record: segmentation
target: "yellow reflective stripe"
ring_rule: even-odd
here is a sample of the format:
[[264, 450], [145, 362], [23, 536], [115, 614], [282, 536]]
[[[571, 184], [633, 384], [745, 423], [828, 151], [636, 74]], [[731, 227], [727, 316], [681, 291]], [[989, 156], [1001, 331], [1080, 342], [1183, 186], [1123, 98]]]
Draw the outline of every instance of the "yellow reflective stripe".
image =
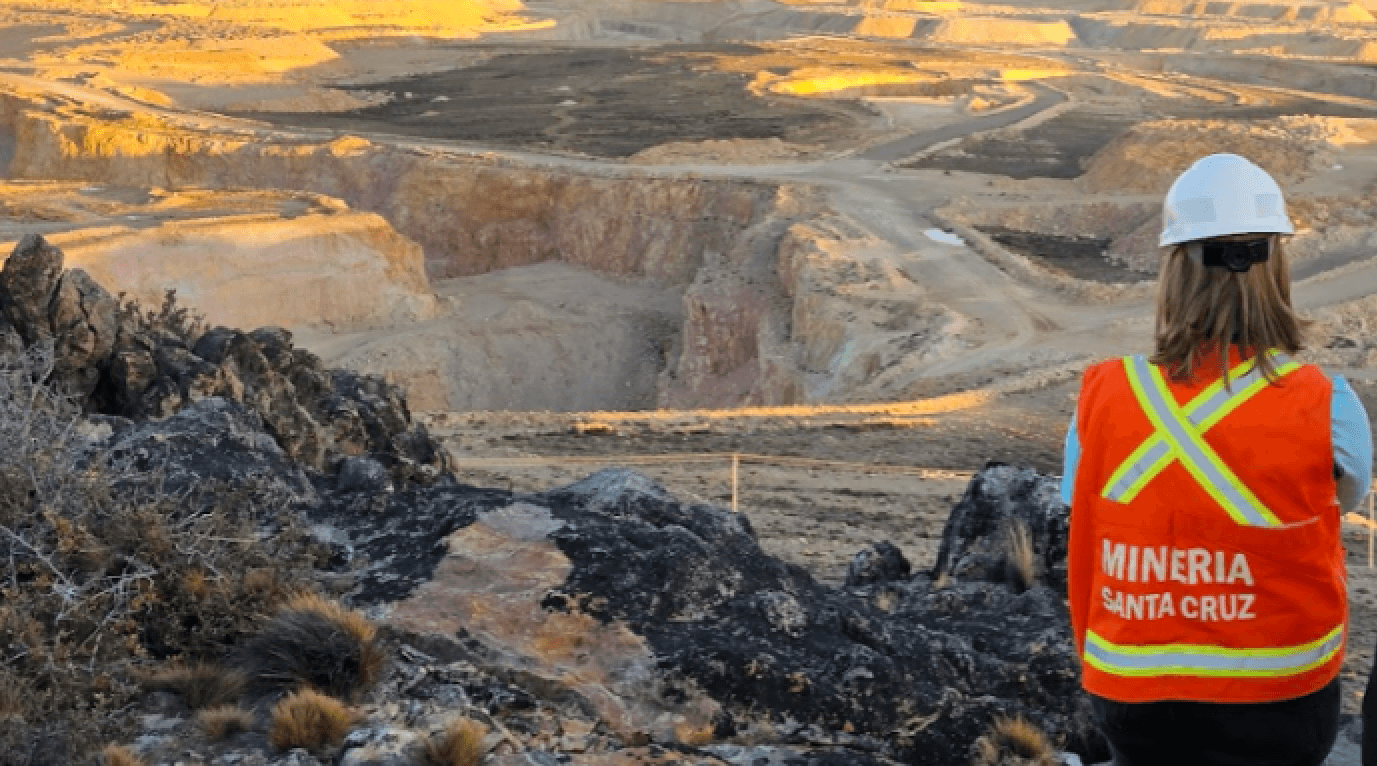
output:
[[[1191, 474], [1199, 485], [1241, 526], [1281, 526], [1280, 521], [1238, 479], [1194, 429], [1181, 412], [1158, 368], [1138, 359], [1126, 360], [1125, 368], [1131, 385], [1142, 409], [1152, 422], [1157, 432], [1167, 440], [1180, 462]], [[1140, 362], [1149, 378], [1146, 382], [1140, 379], [1137, 368]], [[1208, 475], [1212, 471], [1230, 487], [1222, 487]], [[1161, 403], [1162, 414], [1153, 403], [1154, 398]], [[1175, 423], [1169, 424], [1164, 421], [1163, 417], [1172, 417]], [[1154, 391], [1148, 392], [1145, 384], [1152, 384]], [[1233, 490], [1236, 497], [1229, 497], [1229, 489]], [[1200, 460], [1208, 461], [1209, 466], [1201, 465]]]
[[1085, 662], [1106, 673], [1129, 677], [1152, 677], [1170, 675], [1184, 675], [1204, 677], [1281, 677], [1301, 674], [1330, 662], [1343, 647], [1344, 627], [1339, 625], [1321, 638], [1296, 646], [1243, 649], [1197, 644], [1169, 644], [1153, 646], [1118, 645], [1108, 641], [1092, 631], [1088, 631], [1083, 656]]
[[[1113, 492], [1127, 474], [1134, 470], [1142, 459], [1164, 442], [1160, 433], [1154, 433], [1120, 464], [1103, 488], [1101, 496], [1123, 504], [1131, 502], [1143, 488], [1176, 458], [1173, 451], [1159, 457], [1146, 467], [1136, 480], [1119, 492]], [[1203, 433], [1261, 389], [1256, 381], [1243, 390], [1235, 393], [1225, 404], [1217, 408], [1196, 426]], [[1221, 377], [1187, 403], [1184, 410], [1194, 424], [1197, 411], [1206, 405], [1225, 388], [1225, 379]], [[1229, 382], [1235, 382], [1246, 374], [1245, 369], [1251, 365], [1255, 366], [1256, 359], [1241, 361], [1229, 370]], [[1277, 369], [1278, 378], [1299, 367], [1298, 363], [1289, 361]], [[1270, 356], [1275, 356], [1279, 353], [1273, 350], [1266, 353]], [[1262, 384], [1266, 384], [1266, 378], [1261, 379]]]
[[[1103, 488], [1102, 497], [1111, 498], [1111, 492], [1138, 463], [1142, 460], [1163, 441], [1159, 434], [1155, 433], [1143, 441], [1138, 448], [1125, 459], [1110, 477]], [[1133, 485], [1141, 490], [1140, 484], [1144, 484], [1156, 473], [1150, 470]], [[1126, 503], [1129, 499], [1121, 499], [1125, 496], [1121, 495], [1114, 498], [1117, 502]], [[1132, 494], [1136, 494], [1136, 489]]]

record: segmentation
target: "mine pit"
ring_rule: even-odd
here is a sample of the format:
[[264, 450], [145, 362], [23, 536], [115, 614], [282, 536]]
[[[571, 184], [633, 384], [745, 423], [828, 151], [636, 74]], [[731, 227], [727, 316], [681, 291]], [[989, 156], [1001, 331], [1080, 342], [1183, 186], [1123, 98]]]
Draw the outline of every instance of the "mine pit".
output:
[[[65, 346], [63, 372], [104, 416], [76, 430], [172, 458], [176, 481], [278, 478], [297, 500], [262, 504], [274, 515], [301, 507], [325, 589], [403, 637], [395, 673], [358, 706], [367, 724], [330, 756], [272, 753], [260, 730], [225, 743], [207, 742], [172, 694], [80, 699], [130, 721], [104, 739], [133, 743], [148, 764], [361, 761], [439, 730], [454, 714], [502, 727], [501, 764], [553, 755], [579, 763], [858, 766], [966, 764], [994, 713], [1022, 712], [1090, 765], [1108, 757], [1076, 706], [1076, 660], [1063, 609], [1065, 507], [1057, 500], [1064, 436], [1087, 364], [1150, 349], [1162, 193], [1200, 155], [1224, 150], [1250, 157], [1280, 180], [1297, 232], [1288, 242], [1296, 297], [1318, 338], [1301, 356], [1345, 377], [1377, 412], [1377, 93], [1371, 1], [1212, 4], [1158, 0], [1078, 0], [994, 7], [938, 0], [793, 0], [771, 6], [716, 2], [241, 0], [211, 5], [55, 0], [54, 12], [0, 2], [0, 249], [38, 233], [104, 288], [156, 307], [167, 290], [221, 328], [196, 339], [115, 311], [77, 276], [29, 294], [0, 279], [0, 298], [28, 300], [24, 323], [0, 318], [0, 350], [64, 323], [88, 334]], [[1347, 525], [1352, 623], [1343, 710], [1354, 714], [1377, 634], [1377, 601], [1361, 526]], [[1010, 513], [1036, 523], [1032, 580], [1012, 576], [1013, 526], [948, 532]], [[49, 274], [55, 254], [32, 243], [15, 267]], [[165, 583], [169, 593], [219, 586], [194, 572]], [[0, 721], [4, 718], [9, 660], [0, 655]]]

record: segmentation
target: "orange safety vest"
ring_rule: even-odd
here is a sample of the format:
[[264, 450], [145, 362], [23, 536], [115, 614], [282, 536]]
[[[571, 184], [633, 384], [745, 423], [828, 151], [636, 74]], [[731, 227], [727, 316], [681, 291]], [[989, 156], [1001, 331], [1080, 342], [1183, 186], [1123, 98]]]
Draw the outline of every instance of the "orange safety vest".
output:
[[1251, 361], [1232, 352], [1229, 388], [1217, 363], [1195, 383], [1173, 382], [1140, 355], [1093, 366], [1085, 374], [1076, 423], [1082, 447], [1072, 501], [1068, 570], [1071, 616], [1087, 692], [1125, 703], [1178, 699], [1225, 703], [1277, 701], [1299, 697], [1320, 689], [1336, 677], [1342, 664], [1347, 622], [1346, 574], [1334, 475], [1330, 423], [1331, 383], [1317, 367], [1299, 365], [1272, 351], [1280, 379], [1270, 385]]

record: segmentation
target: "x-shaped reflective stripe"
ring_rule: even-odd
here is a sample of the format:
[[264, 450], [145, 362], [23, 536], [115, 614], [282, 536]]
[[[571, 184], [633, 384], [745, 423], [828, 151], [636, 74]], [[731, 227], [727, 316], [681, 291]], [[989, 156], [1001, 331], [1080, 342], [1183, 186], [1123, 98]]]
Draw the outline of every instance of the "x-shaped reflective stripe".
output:
[[[1249, 360], [1230, 370], [1231, 392], [1222, 378], [1195, 397], [1184, 409], [1178, 406], [1159, 370], [1139, 355], [1124, 360], [1130, 383], [1141, 407], [1156, 429], [1116, 470], [1104, 487], [1103, 496], [1116, 502], [1128, 503], [1156, 476], [1175, 460], [1180, 460], [1195, 479], [1239, 524], [1254, 526], [1280, 526], [1280, 522], [1233, 473], [1204, 440], [1203, 434], [1269, 383], [1260, 369]], [[1296, 369], [1300, 366], [1280, 354], [1272, 353], [1278, 378]], [[1253, 364], [1253, 369], [1245, 373], [1242, 369]]]

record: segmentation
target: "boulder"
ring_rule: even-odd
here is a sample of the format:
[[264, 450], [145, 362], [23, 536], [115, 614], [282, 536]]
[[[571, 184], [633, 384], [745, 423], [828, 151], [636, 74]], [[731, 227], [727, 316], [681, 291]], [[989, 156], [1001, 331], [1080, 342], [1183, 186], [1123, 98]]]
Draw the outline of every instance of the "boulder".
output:
[[0, 310], [18, 332], [27, 346], [54, 337], [48, 313], [63, 272], [63, 254], [40, 236], [31, 234], [25, 236], [12, 252], [0, 273]]
[[1059, 478], [1041, 475], [1032, 469], [991, 462], [973, 477], [965, 493], [948, 518], [932, 576], [976, 581], [1003, 582], [1008, 580], [1011, 540], [1018, 524], [1028, 531], [1031, 541], [1038, 578], [1063, 593], [1066, 587], [1066, 562], [1069, 532], [1069, 508], [1061, 499]]
[[159, 475], [161, 492], [182, 498], [210, 492], [240, 493], [246, 502], [257, 502], [267, 518], [286, 506], [318, 503], [319, 496], [305, 473], [291, 461], [268, 432], [255, 412], [235, 402], [217, 397], [197, 401], [165, 419], [134, 421], [100, 418], [94, 422], [110, 426], [106, 440], [93, 446], [103, 450], [106, 461], [120, 469], [116, 475]]
[[911, 574], [911, 566], [898, 547], [888, 542], [879, 542], [871, 545], [856, 554], [849, 565], [846, 581], [846, 586], [860, 586], [907, 579]]
[[73, 269], [63, 274], [53, 294], [47, 318], [56, 342], [54, 378], [82, 401], [94, 394], [115, 343], [118, 330], [118, 305], [114, 297], [81, 270]]
[[[745, 517], [717, 507], [684, 504], [649, 479], [626, 470], [607, 470], [565, 488], [495, 506], [502, 498], [461, 486], [421, 488], [372, 498], [377, 510], [365, 513], [361, 495], [343, 495], [358, 511], [332, 513], [336, 527], [381, 514], [396, 528], [422, 496], [427, 506], [450, 516], [442, 525], [455, 531], [444, 548], [428, 533], [388, 533], [392, 540], [366, 573], [361, 599], [394, 601], [391, 616], [403, 630], [424, 632], [436, 641], [459, 641], [490, 663], [511, 662], [622, 722], [619, 734], [632, 743], [635, 725], [652, 741], [673, 740], [645, 710], [661, 710], [693, 720], [711, 702], [713, 737], [749, 736], [758, 729], [771, 732], [783, 748], [837, 750], [834, 759], [800, 762], [946, 764], [961, 762], [995, 715], [1024, 715], [1074, 750], [1101, 760], [1105, 754], [1079, 687], [1078, 667], [1062, 596], [1041, 584], [1021, 593], [996, 582], [966, 581], [940, 586], [926, 575], [833, 589], [762, 551]], [[351, 533], [357, 545], [372, 546], [378, 530], [373, 526]], [[592, 679], [615, 691], [620, 707], [611, 707]], [[416, 569], [429, 556], [436, 562], [429, 580]], [[472, 513], [446, 511], [467, 503]]]

